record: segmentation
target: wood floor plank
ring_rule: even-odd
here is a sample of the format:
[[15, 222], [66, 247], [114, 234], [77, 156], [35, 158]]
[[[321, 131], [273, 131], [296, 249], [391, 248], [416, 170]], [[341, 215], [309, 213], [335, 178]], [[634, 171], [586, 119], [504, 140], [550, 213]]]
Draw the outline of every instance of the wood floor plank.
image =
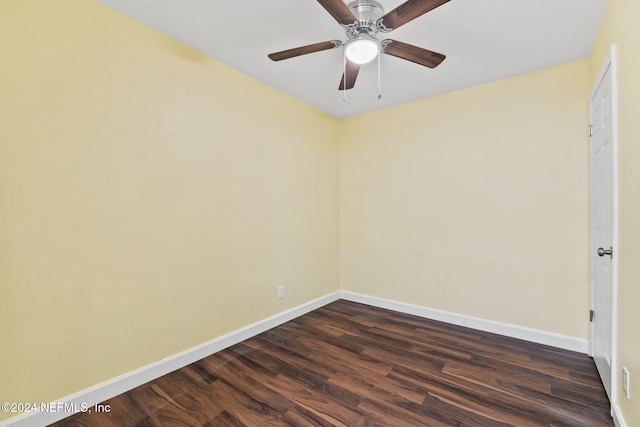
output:
[[419, 374], [407, 368], [398, 367], [388, 377], [398, 383], [413, 387], [423, 392], [425, 396], [434, 397], [458, 408], [466, 407], [470, 412], [480, 413], [487, 417], [516, 426], [535, 425], [546, 425], [536, 423], [540, 418], [540, 414], [536, 414], [524, 407], [510, 395], [502, 390], [495, 390], [484, 385], [445, 375]]
[[56, 423], [54, 427], [133, 426], [349, 426], [414, 426], [527, 427], [531, 426], [598, 427], [613, 426], [609, 411], [609, 404], [592, 359], [586, 355], [356, 303], [340, 300], [300, 317], [107, 401], [111, 408], [109, 413], [80, 413]]

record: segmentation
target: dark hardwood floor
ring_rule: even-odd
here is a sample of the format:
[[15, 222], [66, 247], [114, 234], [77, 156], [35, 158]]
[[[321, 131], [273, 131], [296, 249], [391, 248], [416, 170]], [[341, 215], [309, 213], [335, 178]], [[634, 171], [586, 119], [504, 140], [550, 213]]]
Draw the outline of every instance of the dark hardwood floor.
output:
[[338, 301], [107, 401], [111, 409], [109, 413], [78, 414], [59, 422], [54, 426], [350, 426], [612, 426], [608, 401], [592, 360], [586, 355], [345, 301]]

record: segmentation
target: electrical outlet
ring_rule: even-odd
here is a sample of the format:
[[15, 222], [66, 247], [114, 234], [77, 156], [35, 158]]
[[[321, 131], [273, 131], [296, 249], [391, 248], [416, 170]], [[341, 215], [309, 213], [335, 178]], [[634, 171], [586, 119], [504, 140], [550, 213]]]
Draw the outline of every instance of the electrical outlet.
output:
[[284, 286], [279, 286], [277, 289], [277, 299], [280, 300], [284, 298], [284, 294], [285, 288]]
[[624, 392], [627, 399], [631, 399], [630, 386], [630, 375], [628, 370], [625, 366], [622, 369], [622, 382], [623, 392]]

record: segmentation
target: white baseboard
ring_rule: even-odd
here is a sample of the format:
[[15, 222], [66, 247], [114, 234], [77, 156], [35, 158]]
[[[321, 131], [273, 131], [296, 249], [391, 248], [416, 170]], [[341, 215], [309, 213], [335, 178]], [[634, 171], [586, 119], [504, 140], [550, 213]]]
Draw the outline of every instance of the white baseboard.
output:
[[[439, 310], [365, 295], [347, 291], [338, 291], [301, 305], [187, 350], [68, 396], [54, 403], [62, 402], [72, 408], [88, 407], [92, 409], [95, 405], [199, 360], [305, 314], [332, 302], [343, 299], [462, 326], [571, 350], [586, 353], [588, 348], [586, 340], [504, 323]], [[55, 412], [36, 412], [23, 414], [0, 422], [0, 427], [22, 427], [45, 426], [73, 415], [74, 410]], [[618, 427], [626, 427], [618, 408]]]
[[502, 335], [587, 354], [588, 349], [588, 341], [586, 340], [531, 328], [489, 320], [464, 315], [391, 300], [366, 295], [347, 291], [340, 291], [340, 298], [347, 300], [365, 304], [431, 319]]
[[619, 406], [617, 402], [612, 403], [612, 408], [611, 413], [616, 427], [627, 427], [627, 423], [626, 423]]
[[95, 404], [102, 402], [199, 360], [252, 337], [339, 299], [339, 292], [335, 292], [250, 325], [215, 339], [107, 381], [60, 399], [54, 403], [60, 402], [65, 404], [69, 411], [49, 412], [37, 412], [27, 413], [11, 418], [0, 423], [0, 427], [22, 427], [45, 426], [63, 419], [71, 415], [75, 412], [72, 408], [84, 408], [92, 409]]

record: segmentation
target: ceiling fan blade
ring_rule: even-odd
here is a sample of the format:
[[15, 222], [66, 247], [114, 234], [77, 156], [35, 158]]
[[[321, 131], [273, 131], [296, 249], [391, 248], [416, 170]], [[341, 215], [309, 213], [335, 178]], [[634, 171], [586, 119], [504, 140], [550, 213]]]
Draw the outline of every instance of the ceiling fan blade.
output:
[[444, 4], [451, 0], [408, 0], [382, 17], [377, 22], [378, 29], [383, 32], [388, 32], [397, 28]]
[[[345, 90], [351, 89], [354, 87], [360, 67], [360, 65], [347, 60], [346, 67], [344, 72], [339, 86], [339, 90]], [[346, 81], [346, 88], [345, 85], [345, 79]]]
[[410, 61], [430, 68], [434, 68], [444, 61], [446, 57], [445, 55], [424, 49], [416, 46], [393, 40], [387, 39], [382, 42], [382, 52], [386, 54]]
[[278, 61], [295, 57], [303, 55], [331, 49], [343, 46], [342, 45], [342, 42], [338, 40], [331, 40], [333, 41], [322, 42], [286, 50], [269, 54], [268, 56], [271, 60]]
[[338, 23], [345, 26], [351, 25], [357, 22], [357, 20], [354, 16], [351, 11], [347, 6], [342, 0], [317, 0]]

